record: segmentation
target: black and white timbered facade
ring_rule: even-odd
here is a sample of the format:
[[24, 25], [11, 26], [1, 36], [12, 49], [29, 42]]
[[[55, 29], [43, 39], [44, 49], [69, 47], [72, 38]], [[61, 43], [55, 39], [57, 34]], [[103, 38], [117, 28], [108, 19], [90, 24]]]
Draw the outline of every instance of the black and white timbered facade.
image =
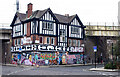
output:
[[[85, 27], [82, 23], [77, 14], [75, 15], [69, 16], [68, 14], [66, 15], [62, 15], [53, 13], [50, 8], [43, 10], [38, 10], [33, 12], [33, 11], [29, 9], [32, 9], [32, 3], [28, 4], [28, 10], [26, 14], [21, 13], [17, 12], [15, 15], [11, 25], [12, 29], [12, 39], [13, 41], [11, 49], [12, 53], [21, 52], [29, 52], [27, 51], [34, 52], [32, 51], [41, 52], [45, 51], [48, 52], [60, 52], [58, 53], [65, 52], [83, 52], [83, 48], [81, 45], [85, 35], [84, 29]], [[78, 48], [75, 48], [76, 47]]]

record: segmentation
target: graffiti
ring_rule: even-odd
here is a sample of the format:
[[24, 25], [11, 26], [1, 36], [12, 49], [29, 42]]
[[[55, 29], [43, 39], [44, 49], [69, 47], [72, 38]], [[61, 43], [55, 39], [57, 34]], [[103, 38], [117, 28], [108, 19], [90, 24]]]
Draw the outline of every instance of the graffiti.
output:
[[51, 60], [55, 59], [55, 54], [49, 53], [47, 53], [43, 54], [45, 53], [41, 54], [38, 56], [38, 58], [43, 59]]
[[68, 55], [67, 58], [67, 63], [70, 64], [79, 64], [83, 62], [83, 57], [79, 54], [75, 54], [73, 55]]
[[[46, 64], [51, 63], [51, 65], [53, 61], [54, 63], [56, 62], [52, 60], [56, 60], [56, 58], [55, 53], [15, 53], [17, 54], [12, 54], [12, 62], [13, 64], [17, 64], [19, 61], [20, 64], [31, 65], [32, 62], [32, 64], [36, 64], [40, 65], [45, 64], [45, 60], [46, 62]], [[30, 64], [30, 62], [31, 62], [31, 63]]]
[[29, 59], [24, 61], [25, 65], [32, 65], [32, 63]]

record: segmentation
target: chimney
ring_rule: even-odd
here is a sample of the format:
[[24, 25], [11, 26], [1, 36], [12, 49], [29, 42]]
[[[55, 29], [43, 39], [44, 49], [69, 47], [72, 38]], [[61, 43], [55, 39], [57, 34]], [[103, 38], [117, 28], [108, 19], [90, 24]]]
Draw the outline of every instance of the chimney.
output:
[[28, 19], [32, 14], [32, 5], [34, 4], [30, 3], [28, 5], [28, 11], [27, 9], [28, 17], [27, 15]]
[[65, 14], [65, 16], [69, 17], [69, 14]]

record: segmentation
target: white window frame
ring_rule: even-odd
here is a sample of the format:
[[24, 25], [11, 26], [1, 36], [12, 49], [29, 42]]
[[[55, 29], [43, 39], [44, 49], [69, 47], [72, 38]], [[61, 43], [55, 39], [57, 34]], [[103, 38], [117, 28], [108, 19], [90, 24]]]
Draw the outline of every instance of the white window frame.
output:
[[[72, 33], [77, 34], [79, 34], [79, 27], [77, 27], [71, 26]], [[77, 29], [77, 30], [76, 31], [76, 29]]]
[[[54, 25], [55, 24], [51, 22], [47, 22], [43, 21], [42, 23], [43, 27], [43, 29], [52, 30], [53, 30]], [[43, 26], [43, 24], [44, 24], [44, 25]], [[49, 25], [48, 26], [48, 24], [49, 24]]]

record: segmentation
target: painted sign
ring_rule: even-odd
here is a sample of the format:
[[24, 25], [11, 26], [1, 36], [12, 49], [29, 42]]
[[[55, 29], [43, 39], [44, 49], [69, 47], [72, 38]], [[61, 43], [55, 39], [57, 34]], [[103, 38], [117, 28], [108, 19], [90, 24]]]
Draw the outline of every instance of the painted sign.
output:
[[83, 47], [71, 47], [71, 51], [69, 52], [83, 52]]
[[15, 52], [20, 50], [18, 49], [21, 48], [21, 51], [31, 51], [35, 50], [40, 51], [59, 51], [59, 52], [63, 51], [76, 52], [83, 52], [83, 47], [65, 47], [59, 46], [47, 45], [43, 45], [39, 44], [39, 45], [34, 44], [32, 45], [27, 45], [19, 46], [11, 47], [11, 52]]
[[26, 37], [28, 38], [24, 37], [23, 40], [23, 44], [30, 43], [32, 43], [31, 38], [32, 37]]

